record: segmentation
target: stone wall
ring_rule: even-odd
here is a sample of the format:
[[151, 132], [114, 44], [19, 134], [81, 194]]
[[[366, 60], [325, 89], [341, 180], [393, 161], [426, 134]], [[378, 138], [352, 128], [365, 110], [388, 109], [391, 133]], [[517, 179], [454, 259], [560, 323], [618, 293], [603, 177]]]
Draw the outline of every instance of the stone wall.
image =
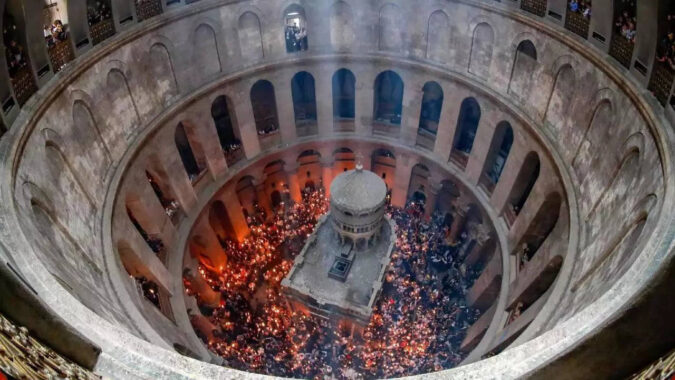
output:
[[[137, 300], [131, 302], [113, 231], [136, 240], [128, 243], [137, 257], [151, 257], [143, 241], [135, 238], [122, 201], [132, 192], [157, 224], [151, 230], [169, 238], [173, 227], [148, 189], [138, 187], [151, 156], [163, 169], [183, 212], [196, 213], [199, 194], [234, 176], [236, 170], [297, 139], [289, 82], [296, 72], [306, 70], [315, 77], [318, 103], [318, 140], [334, 139], [330, 77], [338, 68], [347, 67], [357, 76], [354, 138], [373, 138], [373, 88], [376, 75], [385, 70], [395, 70], [404, 81], [402, 124], [396, 133], [382, 136], [392, 144], [414, 149], [474, 185], [478, 184], [496, 124], [505, 119], [514, 128], [514, 143], [501, 180], [487, 200], [496, 215], [502, 215], [511, 189], [526, 155], [533, 150], [541, 159], [541, 174], [521, 213], [506, 234], [510, 254], [549, 193], [556, 191], [563, 197], [563, 220], [570, 230], [554, 230], [548, 252], [565, 258], [548, 302], [519, 339], [523, 341], [554, 327], [598, 299], [642, 255], [657, 255], [647, 241], [656, 241], [663, 204], [670, 204], [663, 180], [671, 175], [668, 138], [659, 120], [628, 79], [601, 59], [597, 52], [557, 30], [516, 13], [473, 3], [368, 2], [303, 3], [308, 24], [309, 51], [293, 54], [286, 52], [283, 34], [283, 12], [290, 3], [259, 0], [231, 3], [204, 1], [153, 19], [151, 28], [139, 25], [79, 59], [33, 98], [2, 143], [3, 165], [3, 235], [11, 251], [26, 255], [16, 260], [23, 273], [52, 290], [45, 295], [57, 313], [64, 315], [90, 333], [92, 324], [107, 323], [76, 305], [75, 299], [115, 327], [110, 334], [129, 332], [160, 346], [190, 343], [190, 337], [166, 332], [164, 317], [142, 312]], [[212, 101], [222, 93], [229, 97], [247, 161], [229, 169], [220, 149], [210, 112]], [[274, 85], [280, 128], [279, 146], [267, 146], [257, 137], [249, 90], [258, 79], [267, 79]], [[482, 114], [474, 146], [464, 169], [448, 162], [461, 101], [470, 96], [477, 98]], [[429, 79], [439, 82], [446, 96], [433, 150], [415, 146], [423, 86]], [[174, 142], [175, 126], [183, 122], [191, 145], [207, 168], [203, 178], [192, 185], [184, 172]], [[393, 176], [394, 199], [400, 203], [409, 189], [404, 175]], [[92, 339], [110, 353], [120, 349], [100, 330]], [[155, 270], [154, 276], [175, 294], [177, 279]], [[395, 172], [409, 173], [415, 162], [397, 159]], [[404, 15], [406, 29], [396, 29]], [[443, 32], [429, 33], [430, 26]], [[29, 265], [33, 259], [45, 265]]]

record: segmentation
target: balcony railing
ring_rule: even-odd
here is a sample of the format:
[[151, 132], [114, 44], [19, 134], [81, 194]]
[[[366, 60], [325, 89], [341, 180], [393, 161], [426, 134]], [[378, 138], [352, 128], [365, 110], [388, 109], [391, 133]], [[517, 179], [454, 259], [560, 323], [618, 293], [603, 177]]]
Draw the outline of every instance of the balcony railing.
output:
[[115, 34], [114, 24], [112, 19], [108, 19], [99, 22], [95, 24], [90, 25], [90, 33], [93, 45], [96, 45]]
[[534, 14], [541, 17], [545, 16], [547, 5], [545, 0], [521, 0], [521, 9]]
[[162, 13], [162, 8], [160, 0], [136, 0], [136, 11], [139, 22], [153, 17]]
[[633, 53], [634, 43], [630, 41], [623, 36], [619, 34], [614, 33], [611, 40], [609, 54], [613, 57], [622, 65], [627, 68], [630, 68]]
[[224, 153], [226, 160], [228, 166], [231, 167], [244, 158], [244, 153], [243, 149], [240, 147], [239, 148], [225, 152]]
[[340, 133], [341, 132], [354, 132], [355, 130], [355, 121], [354, 119], [342, 118], [335, 118], [334, 121], [334, 132]]
[[496, 185], [494, 181], [485, 173], [482, 173], [479, 180], [479, 187], [480, 187], [485, 190], [486, 194], [492, 194]]
[[20, 69], [19, 69], [11, 79], [12, 86], [14, 90], [14, 94], [19, 106], [23, 106], [26, 102], [38, 89], [33, 75], [28, 62]]
[[296, 126], [297, 136], [300, 137], [312, 136], [318, 134], [318, 125], [316, 120], [312, 120], [308, 119], [309, 120], [296, 120]]
[[465, 168], [468, 162], [469, 156], [469, 154], [463, 151], [457, 149], [453, 149], [451, 152], [450, 157], [450, 161], [454, 162], [455, 164], [461, 168]]
[[565, 24], [565, 28], [574, 33], [586, 39], [588, 38], [590, 19], [586, 17], [584, 17], [582, 13], [578, 12], [574, 12], [568, 9], [566, 15]]
[[666, 62], [655, 62], [651, 77], [648, 86], [648, 90], [652, 92], [662, 106], [666, 106], [675, 75], [675, 71], [671, 69]]
[[271, 132], [266, 132], [268, 133], [258, 135], [260, 143], [261, 149], [264, 151], [276, 146], [280, 143], [281, 140], [279, 131], [278, 129]]
[[433, 151], [435, 143], [436, 135], [424, 129], [420, 128], [419, 127], [418, 131], [416, 143], [417, 146], [424, 148], [428, 150]]
[[48, 48], [48, 52], [54, 74], [55, 73], [59, 72], [67, 63], [71, 61], [75, 58], [71, 43], [70, 38], [66, 38], [65, 40], [58, 41], [54, 44]]
[[373, 135], [378, 135], [391, 137], [398, 138], [400, 133], [400, 125], [379, 121], [373, 121], [372, 127]]

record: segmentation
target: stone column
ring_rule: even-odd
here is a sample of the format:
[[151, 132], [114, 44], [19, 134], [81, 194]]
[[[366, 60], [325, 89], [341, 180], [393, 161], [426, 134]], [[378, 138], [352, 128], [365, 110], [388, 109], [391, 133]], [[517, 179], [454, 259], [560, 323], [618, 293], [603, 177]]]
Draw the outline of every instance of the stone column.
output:
[[402, 154], [397, 160], [396, 165], [394, 183], [392, 190], [392, 194], [391, 205], [398, 207], [404, 207], [406, 202], [406, 198], [411, 176], [413, 163], [409, 156]]
[[370, 71], [355, 73], [356, 78], [355, 111], [355, 129], [357, 134], [372, 134], [372, 128], [374, 100], [374, 82], [375, 76], [373, 72], [373, 67]]
[[333, 121], [334, 119], [333, 112], [332, 77], [333, 73], [324, 68], [319, 71], [319, 75], [315, 77], [315, 93], [317, 101], [317, 113], [318, 132], [321, 137], [331, 136], [333, 129]]
[[450, 234], [449, 238], [452, 243], [456, 243], [461, 231], [464, 227], [466, 219], [466, 216], [469, 210], [469, 201], [461, 196], [456, 199], [455, 210], [453, 217], [454, 217], [450, 229]]
[[297, 170], [298, 172], [298, 165], [296, 164], [285, 165], [285, 171], [287, 175], [287, 181], [290, 193], [291, 198], [296, 202], [302, 202], [301, 192], [300, 188], [298, 175]]
[[237, 195], [233, 186], [228, 186], [220, 198], [224, 204], [237, 241], [242, 241], [249, 234], [249, 230], [247, 222]]
[[441, 182], [435, 179], [430, 179], [428, 189], [426, 196], [427, 196], [425, 206], [425, 216], [427, 219], [431, 217], [435, 209], [436, 204], [438, 195], [442, 187]]
[[244, 82], [236, 85], [234, 93], [230, 97], [233, 103], [234, 112], [236, 119], [243, 148], [246, 158], [250, 159], [256, 156], [260, 153], [260, 144], [258, 138], [252, 106], [250, 99], [249, 89]]
[[490, 252], [483, 250], [484, 246], [491, 238], [489, 229], [482, 224], [475, 224], [470, 231], [470, 240], [474, 241], [474, 244], [468, 252], [466, 252], [464, 262], [468, 269], [473, 266], [478, 262], [484, 260]]
[[400, 139], [403, 144], [409, 146], [415, 146], [417, 138], [421, 108], [422, 93], [415, 83], [409, 83], [411, 84], [405, 87], [403, 98], [403, 110], [401, 130]]
[[272, 214], [272, 208], [270, 198], [266, 191], [265, 186], [265, 182], [264, 178], [260, 179], [256, 179], [254, 182], [255, 192], [256, 190], [257, 201], [260, 207], [265, 211], [268, 216]]
[[211, 105], [208, 98], [205, 98], [195, 104], [195, 111], [191, 118], [195, 132], [197, 135], [205, 157], [208, 170], [214, 179], [226, 174], [228, 168], [218, 136], [214, 121], [211, 115]]
[[282, 72], [280, 76], [283, 78], [274, 80], [274, 87], [281, 138], [283, 144], [288, 144], [294, 142], [297, 138], [293, 100], [292, 97], [292, 93], [289, 89], [291, 78], [286, 76], [286, 72]]
[[322, 174], [322, 180], [326, 195], [326, 197], [330, 197], [330, 186], [332, 182], [333, 176], [333, 162], [332, 158], [328, 158], [324, 159], [323, 156], [321, 160]]

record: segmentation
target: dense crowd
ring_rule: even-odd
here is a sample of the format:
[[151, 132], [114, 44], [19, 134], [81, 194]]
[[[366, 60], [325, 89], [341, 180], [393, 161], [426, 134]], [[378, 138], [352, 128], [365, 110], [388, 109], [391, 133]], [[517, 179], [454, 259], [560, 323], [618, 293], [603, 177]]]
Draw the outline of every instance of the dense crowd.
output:
[[397, 242], [385, 279], [385, 283], [369, 324], [361, 333], [353, 334], [344, 326], [330, 326], [322, 319], [290, 310], [281, 293], [280, 282], [291, 268], [293, 259], [300, 251], [321, 215], [327, 211], [328, 203], [323, 190], [304, 189], [301, 203], [284, 202], [268, 218], [262, 210], [248, 218], [252, 233], [242, 244], [227, 239], [220, 241], [228, 255], [228, 265], [221, 269], [200, 264], [200, 274], [213, 289], [221, 293], [221, 303], [216, 309], [200, 304], [200, 309], [218, 329], [214, 330], [212, 340], [202, 336], [211, 350], [223, 357], [227, 366], [243, 370], [280, 376], [310, 378], [340, 378], [349, 379], [402, 376], [441, 370], [457, 365], [464, 357], [459, 348], [468, 328], [479, 316], [479, 312], [466, 306], [464, 296], [477, 274], [462, 265], [461, 248], [466, 242], [461, 239], [453, 244], [448, 241], [448, 219], [436, 214], [430, 221], [425, 221], [423, 205], [411, 203], [403, 209], [389, 207], [388, 214], [396, 223]]
[[591, 15], [591, 0], [570, 0], [569, 5], [569, 11], [582, 14], [585, 18], [590, 19]]
[[298, 27], [297, 23], [292, 25], [287, 25], [285, 31], [285, 37], [287, 52], [294, 52], [303, 51], [307, 50], [308, 46], [308, 38], [306, 28], [302, 27], [303, 28]]
[[671, 70], [675, 71], [675, 14], [668, 14], [667, 19], [666, 30], [665, 35], [660, 38], [657, 50], [656, 58], [658, 62], [669, 65], [668, 66]]
[[629, 11], [635, 9], [635, 4], [626, 0], [622, 0], [623, 5], [623, 9], [624, 9], [616, 19], [614, 23], [614, 32], [626, 38], [629, 42], [634, 43], [636, 35], [636, 17], [634, 11]]

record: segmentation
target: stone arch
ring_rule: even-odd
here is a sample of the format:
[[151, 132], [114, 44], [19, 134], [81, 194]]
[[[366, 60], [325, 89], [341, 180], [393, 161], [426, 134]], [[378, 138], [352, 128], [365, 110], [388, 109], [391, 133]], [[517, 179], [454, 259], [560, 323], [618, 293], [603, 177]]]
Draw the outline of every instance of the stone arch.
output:
[[519, 42], [515, 50], [514, 62], [512, 68], [508, 88], [508, 92], [517, 96], [521, 101], [528, 98], [532, 82], [531, 78], [538, 67], [537, 49], [531, 39], [525, 39]]
[[493, 51], [494, 33], [492, 26], [486, 22], [478, 23], [473, 30], [471, 47], [468, 71], [481, 77], [487, 78], [489, 74]]
[[575, 155], [572, 160], [572, 167], [579, 178], [589, 170], [590, 165], [595, 161], [593, 157], [595, 154], [594, 149], [603, 144], [607, 143], [606, 137], [611, 135], [614, 118], [614, 107], [612, 102], [608, 98], [604, 98], [594, 105], [591, 119], [583, 134], [581, 141], [577, 147]]
[[571, 64], [565, 63], [556, 71], [554, 80], [550, 95], [549, 95], [543, 120], [551, 125], [555, 131], [561, 131], [567, 118], [567, 114], [574, 98], [576, 83], [576, 77], [575, 72]]
[[370, 159], [371, 159], [371, 170], [383, 179], [388, 189], [392, 189], [394, 185], [395, 171], [397, 163], [395, 154], [391, 150], [384, 148], [378, 148], [372, 152]]
[[254, 61], [264, 58], [264, 51], [261, 24], [258, 15], [252, 11], [247, 10], [238, 18], [238, 30], [239, 44], [242, 58], [246, 61]]
[[402, 18], [400, 8], [396, 5], [392, 3], [387, 3], [380, 8], [378, 25], [379, 29], [379, 50], [397, 52], [401, 51], [403, 40]]
[[[64, 167], [84, 196], [92, 210], [96, 210], [96, 203], [88, 191], [79, 175], [75, 170], [62, 148], [63, 141], [60, 135], [51, 129], [46, 128], [40, 131], [44, 139], [45, 157], [48, 162], [48, 166], [51, 164], [58, 164], [60, 161], [60, 167]], [[63, 174], [59, 172], [60, 173], [52, 173], [57, 177]]]
[[[428, 193], [430, 172], [429, 168], [425, 165], [421, 163], [417, 163], [411, 170], [410, 181], [408, 185], [407, 197], [408, 201], [412, 201], [421, 200], [426, 201]], [[420, 195], [415, 193], [419, 193], [424, 195], [424, 197], [420, 197]]]
[[221, 55], [218, 48], [218, 39], [215, 30], [219, 30], [211, 22], [204, 20], [195, 27], [191, 40], [193, 48], [192, 59], [196, 67], [200, 67], [202, 74], [202, 81], [222, 71]]
[[199, 143], [194, 130], [194, 126], [186, 122], [179, 122], [175, 128], [174, 137], [174, 141], [182, 163], [188, 177], [193, 185], [205, 170], [205, 157], [200, 143]]
[[208, 220], [211, 227], [219, 241], [223, 242], [235, 236], [235, 232], [226, 207], [222, 201], [218, 200], [212, 203], [209, 207]]
[[255, 215], [256, 211], [255, 205], [259, 202], [255, 186], [255, 180], [252, 176], [248, 175], [243, 177], [238, 180], [235, 187], [238, 200], [243, 209], [246, 216]]
[[293, 103], [296, 127], [303, 124], [310, 123], [316, 123], [317, 119], [317, 106], [315, 90], [315, 80], [311, 73], [306, 71], [302, 71], [295, 74], [291, 81], [291, 92]]
[[341, 68], [334, 73], [332, 79], [333, 116], [335, 123], [342, 121], [352, 121], [355, 119], [356, 103], [356, 78], [352, 71], [345, 68]]
[[373, 118], [376, 122], [387, 123], [397, 125], [401, 125], [401, 117], [403, 110], [403, 105], [404, 83], [398, 73], [388, 70], [379, 74], [376, 78], [374, 84], [374, 103]]
[[299, 154], [296, 161], [299, 167], [298, 172], [299, 172], [300, 188], [313, 187], [322, 177], [321, 155], [318, 151], [311, 149], [307, 149]]
[[498, 123], [493, 136], [483, 168], [480, 183], [490, 194], [493, 191], [495, 186], [498, 182], [508, 159], [514, 140], [513, 130], [509, 122], [502, 121]]
[[509, 194], [506, 207], [503, 213], [513, 213], [516, 217], [520, 212], [529, 198], [530, 194], [538, 179], [541, 166], [539, 157], [537, 153], [532, 151], [527, 154], [525, 158], [511, 190]]
[[164, 106], [168, 105], [174, 97], [178, 95], [180, 91], [175, 71], [174, 64], [172, 57], [172, 52], [175, 51], [167, 38], [161, 36], [155, 38], [150, 47], [149, 52], [149, 60], [153, 75], [155, 79], [155, 88]]
[[[293, 3], [286, 7], [283, 14], [284, 19], [286, 48], [287, 53], [308, 50], [309, 30], [309, 25], [307, 22], [305, 9], [300, 5]], [[300, 32], [300, 39], [297, 38], [296, 29]], [[302, 33], [304, 29], [304, 34]]]
[[[160, 198], [160, 203], [164, 206], [166, 211], [167, 205], [175, 201], [178, 201], [176, 193], [171, 182], [171, 178], [168, 173], [162, 161], [157, 153], [151, 153], [148, 157], [146, 162], [145, 169], [146, 173], [151, 175], [162, 195], [163, 201]], [[178, 205], [184, 212], [183, 206], [179, 201]], [[157, 191], [153, 186], [153, 189], [158, 196]], [[149, 182], [150, 178], [148, 178]]]
[[434, 136], [434, 140], [437, 133], [444, 101], [444, 93], [442, 88], [435, 80], [425, 83], [422, 89], [422, 98], [420, 115], [419, 126], [420, 131], [425, 131]]
[[155, 253], [157, 247], [153, 247], [151, 240], [160, 233], [160, 228], [152, 217], [142, 199], [136, 194], [130, 191], [125, 196], [125, 208], [129, 219], [143, 239]]
[[[112, 160], [110, 150], [102, 134], [97, 121], [88, 104], [84, 99], [76, 98], [73, 103], [72, 110], [73, 126], [81, 131], [87, 133], [90, 131], [94, 133], [94, 140], [98, 144], [100, 144], [103, 151], [105, 159], [110, 162]], [[86, 141], [80, 137], [81, 138], [77, 140], [82, 146]]]
[[463, 100], [461, 105], [451, 149], [450, 159], [452, 160], [463, 168], [465, 167], [469, 156], [472, 150], [475, 138], [480, 121], [481, 115], [481, 108], [477, 100], [473, 97], [468, 97]]
[[353, 12], [351, 6], [343, 0], [334, 2], [330, 9], [330, 16], [329, 20], [330, 32], [330, 38], [331, 44], [335, 50], [341, 51], [350, 49], [355, 37], [353, 21]]
[[516, 251], [520, 252], [525, 243], [528, 247], [527, 251], [523, 254], [528, 255], [527, 260], [528, 262], [538, 253], [539, 249], [552, 232], [557, 224], [560, 216], [562, 202], [562, 198], [558, 192], [553, 192], [548, 194], [528, 226], [526, 230], [520, 238], [519, 242], [516, 246]]
[[268, 80], [261, 79], [254, 83], [250, 91], [250, 98], [256, 125], [256, 129], [259, 135], [277, 132], [279, 128], [279, 123], [274, 85]]
[[242, 143], [235, 112], [230, 98], [226, 95], [219, 95], [213, 101], [211, 105], [211, 114], [222, 151], [226, 157], [229, 166], [239, 161], [239, 159], [235, 159], [237, 152], [241, 152]]
[[127, 128], [127, 135], [133, 134], [134, 127], [137, 127], [141, 122], [140, 114], [135, 100], [131, 91], [127, 77], [122, 69], [117, 67], [113, 67], [108, 71], [106, 83], [106, 88], [110, 90], [106, 92], [111, 100], [111, 104], [113, 108], [111, 112], [123, 121], [132, 120], [136, 120], [136, 125], [132, 125]]
[[452, 36], [451, 31], [450, 20], [448, 16], [444, 11], [439, 9], [430, 14], [427, 25], [427, 43], [426, 58], [432, 60], [442, 63], [447, 63], [450, 58], [450, 52]]

